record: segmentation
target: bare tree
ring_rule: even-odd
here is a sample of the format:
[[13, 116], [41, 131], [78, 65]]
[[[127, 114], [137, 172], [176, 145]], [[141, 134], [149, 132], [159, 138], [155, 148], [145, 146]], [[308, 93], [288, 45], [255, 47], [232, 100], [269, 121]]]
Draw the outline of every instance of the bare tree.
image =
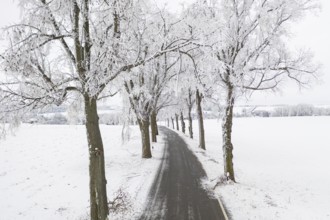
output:
[[193, 92], [191, 88], [188, 88], [188, 92], [186, 100], [186, 103], [188, 111], [188, 123], [189, 123], [188, 127], [189, 133], [189, 137], [193, 139], [193, 133], [192, 116], [192, 110], [195, 100], [193, 94]]
[[171, 117], [172, 127], [172, 129], [175, 129], [174, 123], [174, 119], [172, 115]]
[[141, 133], [142, 141], [142, 158], [151, 158], [152, 156], [150, 146], [151, 148], [150, 142], [149, 125], [151, 128], [152, 142], [156, 142], [157, 140], [156, 136], [158, 131], [157, 124], [156, 125], [158, 111], [167, 105], [167, 98], [162, 97], [164, 87], [166, 86], [166, 82], [169, 80], [168, 76], [168, 72], [167, 68], [164, 69], [160, 67], [160, 63], [159, 59], [155, 59], [154, 61], [147, 64], [135, 71], [131, 71], [131, 79], [125, 82], [125, 87], [130, 103], [130, 105], [134, 112], [138, 122]]
[[175, 113], [175, 118], [176, 126], [176, 130], [179, 131], [180, 130], [179, 127], [179, 117], [178, 113]]
[[217, 6], [212, 8], [212, 15], [214, 20], [217, 20], [219, 31], [215, 31], [213, 35], [214, 37], [213, 44], [210, 51], [211, 57], [215, 58], [213, 66], [208, 69], [213, 75], [213, 81], [218, 83], [223, 88], [225, 100], [222, 127], [223, 145], [224, 173], [230, 180], [235, 181], [233, 158], [232, 129], [233, 119], [233, 108], [237, 99], [240, 95], [250, 91], [259, 90], [272, 90], [277, 89], [281, 82], [287, 79], [292, 79], [301, 86], [307, 85], [316, 76], [317, 68], [311, 62], [311, 58], [310, 54], [300, 51], [296, 53], [289, 50], [285, 39], [287, 31], [291, 22], [297, 19], [307, 11], [315, 7], [315, 1], [311, 0], [303, 0], [295, 1], [283, 0], [279, 1], [263, 0], [252, 1], [246, 0], [224, 0]]
[[[142, 137], [142, 158], [151, 158], [149, 126], [151, 127], [151, 138], [153, 142], [157, 141], [158, 128], [156, 123], [159, 110], [165, 106], [168, 101], [166, 97], [163, 94], [167, 87], [167, 83], [174, 77], [176, 73], [173, 69], [179, 60], [177, 52], [190, 45], [193, 39], [191, 36], [179, 35], [181, 21], [174, 18], [164, 11], [159, 12], [154, 14], [152, 21], [145, 19], [142, 28], [141, 34], [136, 34], [137, 39], [141, 51], [146, 56], [150, 53], [154, 53], [153, 48], [148, 46], [150, 41], [155, 42], [160, 42], [160, 48], [163, 48], [163, 56], [161, 57], [154, 58], [152, 62], [147, 63], [134, 71], [131, 71], [130, 75], [131, 75], [130, 79], [125, 81], [125, 89], [129, 97], [131, 107], [134, 111], [140, 126]], [[156, 26], [152, 29], [155, 31], [148, 33], [146, 30], [150, 28], [150, 26]]]
[[[159, 135], [159, 132], [157, 122], [158, 116], [160, 112], [168, 107], [173, 105], [172, 102], [171, 97], [172, 90], [168, 87], [168, 83], [174, 75], [176, 74], [172, 72], [169, 74], [170, 71], [164, 75], [160, 74], [160, 76], [157, 81], [154, 81], [154, 85], [158, 88], [156, 93], [152, 93], [154, 94], [153, 110], [151, 114], [151, 130], [152, 140], [153, 142], [157, 142], [157, 135]], [[166, 115], [162, 114], [161, 117], [166, 118], [167, 118], [168, 126], [169, 128], [169, 115], [167, 111]]]
[[180, 113], [181, 127], [182, 132], [185, 133], [185, 128], [186, 130], [185, 125], [183, 113], [183, 110], [181, 110]]

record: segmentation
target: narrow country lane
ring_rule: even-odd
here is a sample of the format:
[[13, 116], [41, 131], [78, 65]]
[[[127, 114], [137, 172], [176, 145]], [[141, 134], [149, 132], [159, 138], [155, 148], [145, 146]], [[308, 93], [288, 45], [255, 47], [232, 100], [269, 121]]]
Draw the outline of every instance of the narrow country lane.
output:
[[169, 129], [164, 127], [160, 127], [162, 133], [166, 134], [167, 140], [167, 145], [164, 152], [164, 158], [158, 172], [149, 195], [149, 199], [146, 206], [144, 213], [140, 218], [140, 220], [210, 220], [225, 220], [219, 204], [217, 200], [209, 197], [206, 191], [201, 188], [200, 183], [201, 178], [205, 177], [206, 175], [200, 163], [190, 150], [188, 149], [186, 144], [179, 135]]

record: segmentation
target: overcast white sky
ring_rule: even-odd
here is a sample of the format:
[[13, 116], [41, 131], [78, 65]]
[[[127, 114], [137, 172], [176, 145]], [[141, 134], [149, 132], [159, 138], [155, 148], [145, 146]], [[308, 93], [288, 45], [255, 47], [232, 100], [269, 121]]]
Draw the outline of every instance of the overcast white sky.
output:
[[[304, 89], [300, 91], [298, 87], [294, 84], [287, 84], [280, 93], [262, 92], [253, 94], [249, 101], [245, 99], [241, 101], [241, 104], [259, 104], [263, 105], [284, 104], [297, 104], [301, 103], [318, 104], [330, 104], [330, 25], [330, 0], [320, 0], [322, 6], [322, 10], [317, 15], [311, 14], [307, 16], [293, 27], [292, 32], [293, 35], [291, 43], [299, 47], [307, 48], [314, 52], [315, 60], [322, 65], [322, 75], [321, 82], [316, 84], [310, 89]], [[180, 11], [182, 3], [188, 4], [194, 1], [192, 0], [156, 0], [154, 1], [167, 4], [167, 7], [173, 11]]]
[[[311, 49], [315, 55], [315, 59], [323, 65], [322, 72], [323, 72], [322, 83], [314, 85], [312, 89], [304, 90], [300, 91], [295, 85], [287, 85], [283, 88], [281, 93], [274, 94], [272, 93], [266, 93], [254, 94], [248, 103], [251, 104], [263, 104], [267, 105], [276, 104], [297, 104], [301, 103], [320, 104], [330, 104], [330, 58], [329, 54], [330, 48], [330, 0], [320, 0], [322, 7], [321, 12], [317, 15], [309, 15], [304, 19], [295, 25], [292, 31], [294, 35], [292, 42], [295, 45]], [[18, 1], [10, 0], [0, 0], [0, 27], [12, 24], [19, 19], [19, 11], [16, 5]], [[160, 4], [166, 2], [167, 7], [173, 11], [180, 11], [181, 7], [181, 3], [189, 4], [194, 0], [154, 0]], [[246, 101], [242, 101], [242, 105], [246, 103]], [[1, 47], [2, 42], [0, 44]]]

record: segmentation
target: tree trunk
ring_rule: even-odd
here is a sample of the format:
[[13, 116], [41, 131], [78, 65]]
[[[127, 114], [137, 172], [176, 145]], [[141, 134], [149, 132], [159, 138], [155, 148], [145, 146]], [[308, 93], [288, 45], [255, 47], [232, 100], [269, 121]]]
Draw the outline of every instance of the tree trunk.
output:
[[159, 133], [157, 121], [157, 114], [156, 116], [155, 123], [156, 121], [155, 125], [156, 135], [159, 135]]
[[167, 127], [170, 127], [170, 123], [168, 117], [167, 120]]
[[157, 124], [156, 117], [157, 119], [156, 113], [157, 112], [153, 111], [152, 110], [150, 118], [151, 130], [152, 142], [157, 142]]
[[179, 132], [179, 115], [177, 114], [175, 114], [176, 126], [176, 128]]
[[183, 113], [181, 110], [180, 116], [182, 131], [184, 134], [185, 132], [185, 124], [183, 114]]
[[189, 125], [188, 126], [189, 133], [189, 137], [193, 139], [193, 135], [192, 118], [191, 113], [193, 106], [194, 102], [192, 97], [193, 95], [193, 93], [190, 87], [189, 86], [188, 93], [187, 101], [188, 117], [188, 121]]
[[175, 118], [171, 117], [172, 127], [172, 129], [175, 129], [174, 123], [174, 119]]
[[205, 150], [206, 149], [205, 142], [205, 133], [204, 129], [203, 114], [201, 104], [203, 96], [204, 95], [200, 94], [198, 88], [196, 91], [196, 103], [197, 113], [199, 129], [199, 147]]
[[191, 111], [192, 111], [191, 107], [188, 107], [188, 119], [189, 125], [188, 126], [190, 139], [191, 137], [193, 140], [193, 133], [192, 120]]
[[99, 126], [97, 110], [97, 102], [95, 98], [91, 98], [86, 94], [84, 98], [85, 106], [86, 127], [89, 152], [89, 167], [90, 185], [89, 183], [90, 191], [90, 210], [91, 220], [106, 220], [109, 213], [107, 198], [107, 191], [106, 187], [107, 181], [105, 176], [105, 172], [104, 151], [103, 146], [102, 139]]
[[232, 85], [227, 85], [227, 93], [225, 111], [223, 116], [222, 125], [223, 148], [224, 169], [224, 173], [227, 177], [229, 179], [235, 182], [234, 168], [233, 163], [233, 152], [232, 135], [231, 137], [232, 132], [233, 112], [234, 103], [235, 99], [234, 98], [233, 89]]
[[152, 157], [151, 150], [150, 138], [149, 131], [149, 119], [146, 120], [138, 119], [138, 123], [140, 128], [142, 141], [142, 158], [150, 158]]

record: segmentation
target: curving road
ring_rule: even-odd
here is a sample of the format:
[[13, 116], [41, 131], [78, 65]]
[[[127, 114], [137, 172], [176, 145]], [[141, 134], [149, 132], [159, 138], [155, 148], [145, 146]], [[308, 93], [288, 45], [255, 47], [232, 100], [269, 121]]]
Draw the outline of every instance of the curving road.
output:
[[217, 200], [209, 197], [206, 191], [201, 188], [200, 183], [200, 179], [206, 176], [201, 164], [189, 149], [188, 149], [186, 144], [178, 134], [168, 128], [160, 127], [161, 132], [165, 134], [167, 138], [167, 146], [165, 147], [163, 160], [150, 192], [148, 201], [144, 213], [140, 218], [140, 220], [219, 220], [225, 220], [219, 204]]

